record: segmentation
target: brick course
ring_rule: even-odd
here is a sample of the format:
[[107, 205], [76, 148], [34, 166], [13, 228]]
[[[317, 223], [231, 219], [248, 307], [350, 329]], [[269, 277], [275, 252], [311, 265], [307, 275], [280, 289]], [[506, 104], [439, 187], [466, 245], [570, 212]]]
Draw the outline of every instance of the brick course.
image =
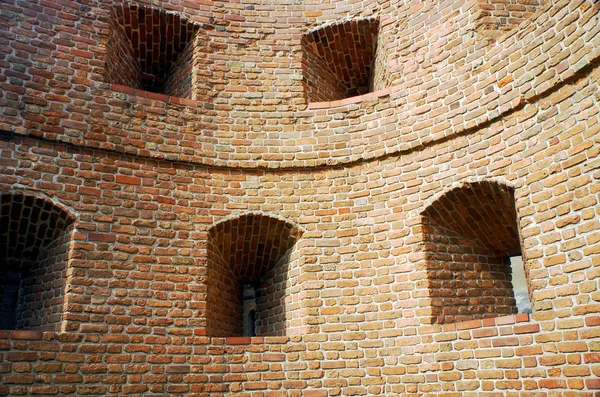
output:
[[[132, 2], [161, 14], [177, 15], [200, 28], [191, 48], [192, 93], [150, 93], [129, 80], [107, 81], [113, 11], [123, 3], [101, 2], [6, 1], [0, 4], [0, 195], [34, 197], [51, 212], [70, 214], [69, 245], [58, 226], [57, 257], [69, 259], [52, 281], [63, 304], [52, 305], [52, 328], [0, 330], [0, 395], [503, 395], [508, 393], [594, 396], [598, 389], [598, 132], [600, 131], [600, 10], [593, 0], [547, 2], [492, 43], [480, 36], [481, 2]], [[372, 94], [308, 104], [303, 73], [303, 37], [322, 26], [346, 24], [348, 21], [379, 19]], [[252, 254], [252, 237], [273, 254], [260, 271], [247, 273], [265, 284], [267, 309], [258, 337], [241, 337], [233, 262], [244, 263], [244, 254]], [[525, 258], [533, 315], [514, 314], [504, 263], [497, 260], [520, 251]], [[240, 248], [242, 262], [223, 254], [224, 246]], [[479, 293], [467, 304], [461, 304], [463, 290]]]

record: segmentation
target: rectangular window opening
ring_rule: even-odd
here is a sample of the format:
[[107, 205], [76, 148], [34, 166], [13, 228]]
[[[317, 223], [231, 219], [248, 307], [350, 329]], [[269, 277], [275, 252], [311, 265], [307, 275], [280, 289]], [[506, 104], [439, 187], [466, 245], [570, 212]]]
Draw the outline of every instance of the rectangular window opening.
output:
[[518, 310], [518, 313], [530, 313], [532, 312], [527, 283], [522, 256], [511, 256], [510, 259], [513, 290]]

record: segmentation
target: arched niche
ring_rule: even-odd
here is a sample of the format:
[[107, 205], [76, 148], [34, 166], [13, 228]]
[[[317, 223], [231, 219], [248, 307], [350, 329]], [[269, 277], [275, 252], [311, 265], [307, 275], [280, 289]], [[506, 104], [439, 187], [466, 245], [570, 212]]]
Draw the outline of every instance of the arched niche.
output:
[[66, 210], [46, 198], [23, 193], [1, 193], [0, 198], [0, 329], [28, 329], [57, 330], [62, 319], [69, 246], [73, 228], [75, 217]]
[[442, 324], [514, 314], [518, 312], [512, 280], [513, 275], [510, 259], [521, 256], [521, 248], [513, 188], [501, 183], [485, 181], [465, 183], [446, 192], [429, 205], [422, 213], [422, 224], [424, 259], [422, 266], [427, 274], [424, 281], [427, 290], [428, 314], [426, 322]]
[[207, 256], [207, 285], [206, 324], [207, 334], [211, 336], [281, 336], [286, 335], [289, 295], [289, 283], [288, 276], [292, 253], [302, 233], [298, 227], [281, 219], [261, 214], [251, 213], [224, 221], [212, 227], [209, 232]]

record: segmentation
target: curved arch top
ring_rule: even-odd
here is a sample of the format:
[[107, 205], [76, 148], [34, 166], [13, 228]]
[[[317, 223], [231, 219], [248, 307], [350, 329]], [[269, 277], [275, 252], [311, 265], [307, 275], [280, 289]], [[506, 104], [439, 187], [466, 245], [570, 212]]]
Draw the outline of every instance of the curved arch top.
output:
[[13, 193], [0, 193], [0, 300], [3, 304], [0, 319], [0, 328], [9, 329], [35, 329], [54, 330], [59, 328], [62, 319], [70, 246], [75, 219], [74, 215], [63, 206], [59, 206], [43, 195], [17, 191]]
[[426, 217], [432, 222], [459, 235], [474, 241], [479, 246], [510, 256], [520, 255], [521, 252], [513, 187], [498, 182], [485, 180], [475, 182], [463, 182], [440, 195], [422, 211], [422, 216]]
[[207, 308], [206, 313], [208, 334], [220, 336], [243, 335], [247, 336], [264, 335], [285, 335], [292, 310], [286, 308], [290, 299], [290, 270], [294, 261], [292, 253], [303, 231], [290, 222], [278, 216], [271, 216], [255, 212], [250, 212], [230, 217], [217, 223], [211, 227], [208, 233], [207, 266], [208, 270], [207, 285]]
[[76, 222], [77, 218], [77, 214], [75, 210], [55, 198], [50, 196], [44, 191], [37, 189], [15, 185], [6, 188], [0, 185], [0, 196], [5, 195], [15, 195], [30, 196], [34, 199], [38, 199], [48, 203], [52, 206], [58, 209], [62, 213], [64, 213], [69, 224]]
[[249, 216], [266, 217], [275, 219], [290, 225], [293, 229], [297, 230], [299, 234], [298, 236], [301, 237], [306, 231], [303, 227], [296, 223], [280, 215], [268, 212], [258, 211], [248, 211], [246, 212], [236, 213], [228, 215], [218, 220], [208, 227], [208, 231], [209, 233], [213, 230], [218, 226], [223, 223]]

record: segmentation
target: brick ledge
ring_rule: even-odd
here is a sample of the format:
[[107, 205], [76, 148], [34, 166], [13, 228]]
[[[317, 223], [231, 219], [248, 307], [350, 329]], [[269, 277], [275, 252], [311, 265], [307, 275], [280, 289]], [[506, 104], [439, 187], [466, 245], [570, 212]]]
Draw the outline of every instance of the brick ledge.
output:
[[363, 95], [354, 96], [340, 100], [320, 102], [308, 102], [308, 110], [327, 109], [357, 103], [387, 96], [391, 94], [396, 87], [392, 87], [381, 90], [374, 91]]
[[[475, 330], [482, 329], [473, 334], [473, 338], [479, 338], [515, 335], [525, 334], [539, 332], [539, 324], [535, 323], [529, 323], [531, 319], [529, 314], [521, 314], [478, 320], [471, 320], [449, 324], [444, 324], [436, 332], [432, 329], [439, 327], [435, 325], [422, 326], [428, 330], [425, 333], [437, 333], [459, 331]], [[207, 337], [205, 328], [196, 328], [193, 333], [196, 337], [203, 336], [210, 340], [210, 343], [216, 345], [250, 345], [273, 344], [285, 344], [291, 340], [288, 336], [272, 337]], [[68, 335], [70, 332], [59, 333], [51, 331], [19, 330], [0, 330], [0, 340], [12, 339], [17, 340], [37, 340], [52, 339], [57, 335]], [[586, 327], [595, 327], [600, 326], [600, 315], [593, 315], [584, 317]], [[489, 329], [500, 326], [509, 326], [513, 326], [513, 332], [505, 334], [501, 331], [500, 334], [486, 332], [485, 329]], [[155, 334], [163, 335], [167, 332], [159, 332]]]
[[199, 107], [201, 106], [200, 102], [191, 99], [172, 96], [147, 91], [117, 84], [111, 84], [111, 90], [115, 92], [119, 92], [143, 98], [158, 100], [165, 102], [195, 107]]
[[530, 321], [530, 315], [526, 313], [492, 318], [474, 320], [470, 320], [447, 324], [442, 325], [442, 331], [455, 331], [466, 330], [504, 325], [508, 325]]

